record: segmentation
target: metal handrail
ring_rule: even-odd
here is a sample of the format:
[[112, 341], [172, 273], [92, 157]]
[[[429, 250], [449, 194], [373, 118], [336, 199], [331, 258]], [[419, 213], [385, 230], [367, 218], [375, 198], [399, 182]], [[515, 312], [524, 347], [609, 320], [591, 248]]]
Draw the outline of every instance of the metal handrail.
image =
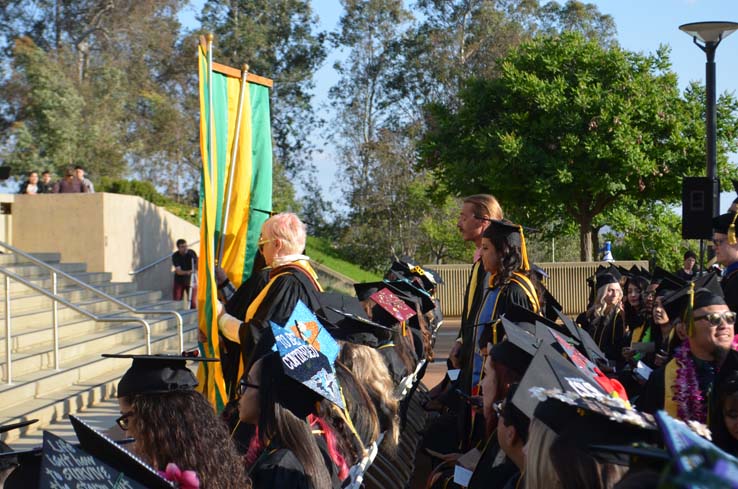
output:
[[[11, 278], [39, 293], [53, 300], [55, 305], [59, 303], [97, 322], [137, 322], [144, 326], [145, 333], [147, 354], [151, 354], [151, 326], [145, 319], [132, 316], [98, 316], [74, 304], [52, 292], [27, 280], [19, 275], [4, 268], [0, 267], [0, 271], [5, 277], [5, 305], [6, 383], [12, 384], [11, 332], [10, 291]], [[53, 353], [55, 369], [59, 371], [59, 360], [58, 321], [54, 322], [54, 349]], [[51, 285], [56, 285], [54, 280]]]
[[[56, 286], [57, 280], [57, 276], [61, 276], [103, 298], [116, 304], [129, 312], [136, 314], [163, 315], [170, 315], [175, 317], [179, 342], [179, 352], [184, 351], [183, 319], [180, 313], [174, 310], [152, 309], [138, 309], [69, 274], [61, 270], [56, 268], [37, 258], [4, 242], [0, 241], [0, 246], [10, 251], [14, 254], [21, 256], [37, 265], [50, 271], [52, 275], [53, 294], [57, 293]], [[58, 329], [58, 321], [56, 303], [54, 303], [54, 308], [52, 315], [55, 331]]]
[[[168, 253], [170, 254], [165, 255], [146, 265], [135, 270], [129, 272], [128, 275], [134, 276], [155, 266], [171, 257], [173, 253]], [[189, 247], [199, 243], [199, 240], [196, 241], [187, 245]]]

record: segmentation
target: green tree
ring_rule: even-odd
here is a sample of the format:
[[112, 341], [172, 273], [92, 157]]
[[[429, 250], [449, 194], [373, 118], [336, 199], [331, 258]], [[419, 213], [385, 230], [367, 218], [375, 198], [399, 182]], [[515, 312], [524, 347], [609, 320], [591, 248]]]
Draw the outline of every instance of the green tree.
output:
[[309, 0], [286, 0], [277, 2], [269, 0], [207, 0], [199, 18], [204, 32], [215, 33], [214, 54], [219, 62], [239, 67], [248, 62], [251, 72], [274, 79], [275, 83], [271, 93], [272, 127], [277, 164], [282, 165], [290, 178], [296, 176], [307, 163], [310, 152], [313, 148], [309, 134], [321, 124], [312, 106], [312, 90], [314, 86], [314, 75], [325, 59], [325, 33], [318, 31], [318, 22]]
[[[472, 80], [461, 94], [461, 106], [457, 109], [440, 104], [429, 105], [427, 112], [428, 129], [419, 147], [421, 168], [432, 170], [456, 193], [488, 190], [500, 198], [504, 208], [524, 223], [535, 227], [549, 222], [576, 223], [580, 238], [580, 260], [591, 260], [598, 228], [597, 216], [629, 200], [678, 202], [682, 175], [700, 174], [704, 166], [704, 124], [700, 117], [699, 97], [679, 94], [676, 77], [671, 71], [666, 48], [647, 56], [588, 40], [578, 33], [566, 33], [556, 37], [538, 37], [516, 48], [500, 62], [501, 77], [491, 80]], [[722, 95], [723, 112], [718, 136], [721, 150], [734, 149], [737, 120], [733, 96]], [[733, 174], [722, 153], [720, 164], [721, 177]]]

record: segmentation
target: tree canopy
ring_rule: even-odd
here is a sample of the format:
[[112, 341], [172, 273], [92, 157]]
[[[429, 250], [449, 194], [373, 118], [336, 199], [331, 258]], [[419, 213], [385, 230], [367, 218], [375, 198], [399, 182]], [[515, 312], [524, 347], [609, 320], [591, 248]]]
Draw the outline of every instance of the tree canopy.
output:
[[[705, 128], [699, 116], [704, 109], [695, 87], [683, 96], [678, 89], [676, 76], [670, 69], [667, 49], [663, 48], [654, 54], [641, 54], [589, 40], [575, 31], [555, 36], [538, 36], [514, 49], [499, 62], [500, 76], [493, 79], [473, 79], [462, 90], [458, 109], [441, 103], [427, 106], [427, 130], [419, 146], [420, 168], [432, 170], [457, 194], [486, 190], [494, 193], [513, 216], [528, 225], [541, 226], [550, 223], [574, 223], [579, 227], [581, 260], [591, 260], [598, 216], [630, 201], [678, 202], [682, 176], [702, 174], [705, 164]], [[721, 125], [718, 136], [723, 150], [734, 148], [737, 124], [735, 99], [728, 95], [721, 96]], [[723, 152], [720, 167], [721, 176], [730, 174]]]

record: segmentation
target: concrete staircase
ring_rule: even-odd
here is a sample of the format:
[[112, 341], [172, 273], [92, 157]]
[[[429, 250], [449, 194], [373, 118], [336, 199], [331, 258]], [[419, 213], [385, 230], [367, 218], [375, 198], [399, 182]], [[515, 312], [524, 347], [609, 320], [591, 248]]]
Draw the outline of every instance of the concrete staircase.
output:
[[[59, 332], [59, 370], [54, 370], [52, 300], [11, 279], [10, 286], [12, 385], [6, 383], [7, 376], [5, 306], [5, 276], [0, 272], [0, 425], [37, 418], [40, 422], [23, 429], [3, 434], [2, 439], [10, 444], [22, 437], [35, 437], [43, 428], [115, 395], [118, 380], [130, 365], [130, 359], [102, 359], [101, 353], [146, 353], [144, 329], [140, 323], [120, 323], [98, 322], [60, 304], [58, 308]], [[136, 308], [145, 309], [177, 309], [184, 321], [185, 348], [196, 346], [197, 330], [196, 311], [182, 310], [182, 302], [164, 300], [160, 291], [138, 291], [134, 283], [113, 283], [109, 273], [88, 272], [84, 263], [60, 263], [60, 254], [34, 253], [35, 257], [103, 291]], [[57, 290], [63, 298], [98, 316], [135, 316], [119, 306], [60, 276]], [[146, 319], [151, 326], [151, 353], [177, 353], [180, 348], [175, 317], [165, 315], [134, 315]], [[0, 253], [0, 270], [8, 270], [46, 289], [51, 290], [50, 272], [18, 255]]]

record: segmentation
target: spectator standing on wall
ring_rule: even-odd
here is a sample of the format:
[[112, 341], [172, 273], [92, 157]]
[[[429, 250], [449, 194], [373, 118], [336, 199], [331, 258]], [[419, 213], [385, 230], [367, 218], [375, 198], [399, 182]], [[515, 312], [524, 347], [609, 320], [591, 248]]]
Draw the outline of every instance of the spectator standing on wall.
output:
[[84, 181], [78, 179], [75, 175], [75, 169], [71, 166], [66, 168], [64, 177], [54, 185], [53, 193], [89, 193], [89, 188], [84, 183]]
[[51, 181], [51, 173], [47, 170], [41, 174], [41, 179], [38, 185], [38, 193], [42, 194], [49, 193], [53, 192], [54, 185]]
[[39, 176], [37, 171], [31, 171], [28, 175], [27, 179], [21, 186], [19, 193], [22, 194], [34, 195], [35, 194], [40, 193], [39, 188]]
[[95, 192], [93, 183], [89, 179], [85, 177], [85, 170], [79, 165], [74, 167], [75, 177], [87, 188], [87, 192], [91, 193]]
[[188, 293], [191, 310], [196, 307], [197, 284], [196, 279], [198, 258], [196, 254], [193, 250], [189, 250], [187, 243], [184, 239], [178, 239], [176, 243], [177, 251], [172, 254], [172, 262], [174, 267], [173, 300], [177, 301], [182, 299], [185, 291]]

